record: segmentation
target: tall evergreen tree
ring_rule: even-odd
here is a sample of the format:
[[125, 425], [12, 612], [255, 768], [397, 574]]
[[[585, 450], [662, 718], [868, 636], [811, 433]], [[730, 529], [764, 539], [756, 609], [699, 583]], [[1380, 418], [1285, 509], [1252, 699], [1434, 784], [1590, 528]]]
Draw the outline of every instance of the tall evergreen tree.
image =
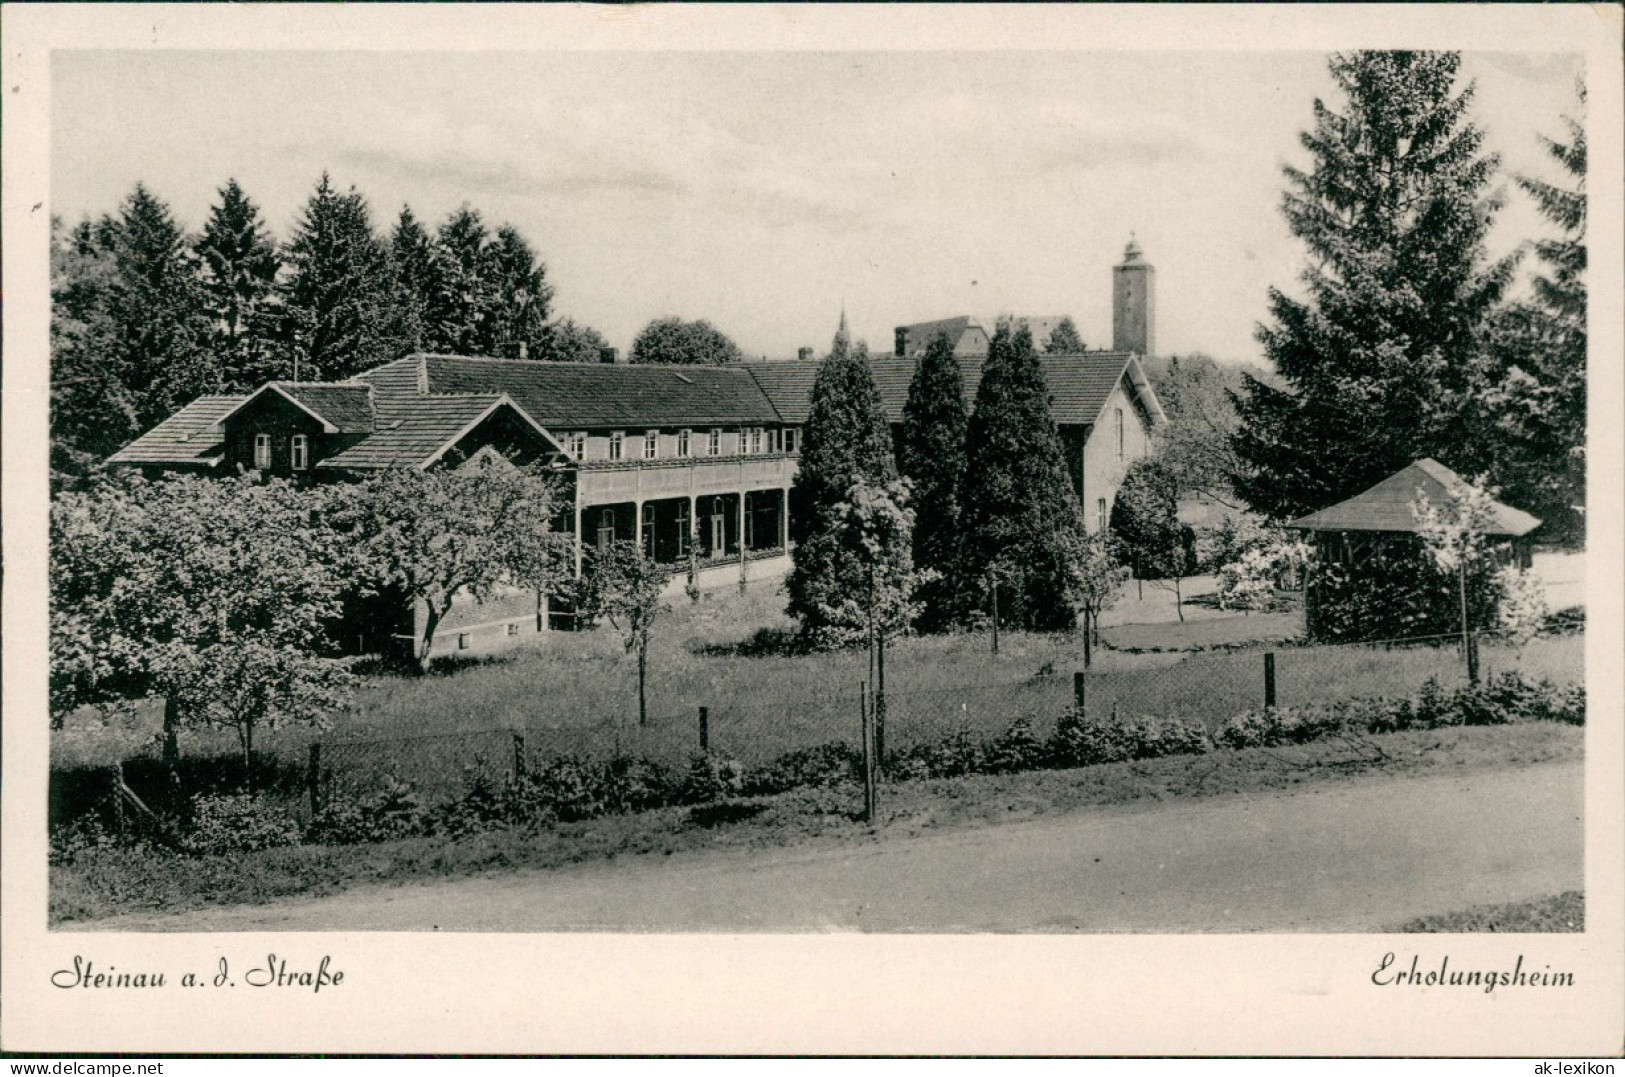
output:
[[498, 299], [492, 325], [491, 354], [517, 358], [522, 354], [531, 358], [542, 358], [549, 340], [548, 320], [554, 290], [546, 279], [546, 270], [529, 244], [513, 226], [505, 225], [498, 229], [489, 251], [489, 266]]
[[1082, 519], [1048, 403], [1048, 388], [1028, 329], [1001, 322], [992, 337], [967, 432], [964, 474], [960, 484], [961, 586], [980, 603], [982, 588], [996, 579], [1000, 582], [999, 623], [1036, 630], [1062, 629], [1074, 624], [1068, 599], [1069, 561], [1082, 535]]
[[202, 301], [211, 325], [210, 342], [223, 389], [242, 390], [282, 373], [275, 369], [274, 346], [278, 313], [275, 292], [281, 259], [257, 209], [233, 177], [219, 192], [219, 201], [213, 208], [195, 248], [200, 263]]
[[868, 365], [865, 346], [850, 347], [841, 333], [830, 354], [822, 361], [812, 391], [796, 483], [790, 492], [790, 525], [795, 545], [792, 571], [787, 581], [788, 613], [799, 621], [804, 639], [818, 644], [858, 626], [831, 623], [829, 612], [848, 596], [863, 593], [868, 587], [867, 561], [860, 532], [852, 526], [847, 508], [857, 485], [885, 486], [898, 478], [884, 406]]
[[435, 350], [436, 337], [432, 321], [432, 311], [442, 284], [443, 269], [440, 252], [433, 238], [417, 219], [408, 205], [403, 207], [390, 239], [390, 263], [392, 275], [392, 301], [396, 319], [396, 352], [405, 353]]
[[941, 577], [923, 588], [921, 627], [928, 630], [944, 627], [954, 616], [953, 576], [957, 566], [959, 523], [959, 483], [963, 467], [968, 420], [963, 395], [963, 382], [951, 342], [941, 333], [929, 345], [917, 365], [910, 384], [898, 450], [900, 472], [912, 482], [914, 511], [913, 558], [916, 569], [937, 571]]
[[1285, 388], [1275, 389], [1249, 376], [1237, 402], [1241, 423], [1233, 441], [1241, 461], [1235, 489], [1257, 510], [1276, 517], [1299, 515], [1356, 493], [1420, 457], [1432, 456], [1462, 471], [1482, 471], [1488, 446], [1470, 388], [1481, 372], [1483, 331], [1509, 280], [1515, 260], [1487, 263], [1483, 241], [1499, 203], [1484, 193], [1499, 162], [1481, 151], [1483, 134], [1467, 117], [1474, 88], [1454, 89], [1460, 56], [1454, 53], [1369, 51], [1332, 56], [1329, 71], [1348, 101], [1342, 112], [1315, 101], [1315, 128], [1301, 137], [1314, 162], [1307, 172], [1288, 167], [1284, 215], [1310, 254], [1303, 301], [1271, 289], [1272, 322], [1257, 333]]
[[373, 232], [366, 200], [353, 188], [340, 194], [324, 172], [300, 219], [284, 257], [290, 272], [282, 287], [285, 338], [297, 361], [299, 379], [306, 381], [343, 378], [393, 358], [394, 343], [391, 274], [387, 249]]
[[443, 272], [431, 308], [433, 350], [465, 355], [488, 355], [492, 353], [493, 331], [500, 299], [496, 286], [491, 258], [491, 237], [479, 212], [465, 205], [446, 220], [439, 229], [437, 243], [442, 259]]
[[1568, 176], [1568, 186], [1525, 176], [1518, 181], [1561, 235], [1536, 242], [1535, 250], [1546, 271], [1533, 278], [1533, 301], [1511, 304], [1497, 320], [1494, 344], [1502, 365], [1499, 380], [1487, 387], [1486, 400], [1495, 417], [1502, 450], [1491, 473], [1504, 499], [1541, 517], [1543, 537], [1577, 543], [1584, 538], [1586, 393], [1586, 135], [1583, 123], [1565, 116], [1569, 141], [1543, 140], [1549, 153]]
[[116, 334], [110, 359], [135, 403], [138, 426], [146, 430], [201, 394], [221, 388], [219, 372], [206, 349], [207, 333], [197, 269], [187, 237], [165, 204], [138, 183], [110, 227], [96, 230], [110, 242], [111, 270], [106, 293], [107, 311]]

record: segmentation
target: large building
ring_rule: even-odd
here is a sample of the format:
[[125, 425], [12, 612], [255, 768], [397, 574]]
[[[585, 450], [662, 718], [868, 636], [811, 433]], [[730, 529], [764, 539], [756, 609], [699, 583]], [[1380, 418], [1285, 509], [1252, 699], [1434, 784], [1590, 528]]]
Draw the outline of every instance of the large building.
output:
[[[789, 569], [789, 498], [818, 363], [790, 361], [701, 366], [554, 363], [440, 355], [412, 355], [335, 383], [271, 382], [248, 394], [202, 396], [124, 448], [107, 462], [147, 470], [231, 474], [248, 471], [312, 481], [353, 479], [385, 468], [452, 468], [494, 453], [517, 463], [544, 463], [557, 474], [565, 507], [555, 526], [573, 535], [578, 568], [585, 549], [631, 540], [674, 570], [673, 592], [685, 587], [690, 566], [701, 589], [738, 579], [780, 576]], [[1147, 452], [1164, 415], [1136, 355], [1124, 351], [1041, 356], [1052, 413], [1089, 532], [1104, 529], [1126, 467]], [[532, 594], [456, 607], [441, 625], [435, 650], [462, 648], [550, 627], [551, 611]], [[901, 424], [916, 358], [871, 358], [870, 367], [894, 432]], [[356, 642], [357, 649], [379, 649], [378, 632], [408, 640], [421, 639], [422, 611]], [[985, 359], [986, 347], [960, 360], [968, 409], [972, 406]]]

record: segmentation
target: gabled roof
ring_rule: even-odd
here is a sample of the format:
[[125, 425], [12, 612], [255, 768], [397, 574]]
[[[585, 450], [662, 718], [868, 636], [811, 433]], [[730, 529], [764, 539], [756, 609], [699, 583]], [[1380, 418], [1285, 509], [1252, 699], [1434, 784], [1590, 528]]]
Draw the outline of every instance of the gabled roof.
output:
[[[1457, 474], [1429, 457], [1415, 462], [1360, 494], [1289, 523], [1288, 527], [1311, 531], [1347, 531], [1413, 533], [1417, 530], [1412, 505], [1420, 494], [1435, 504], [1454, 502], [1466, 484]], [[1527, 512], [1492, 501], [1494, 522], [1488, 534], [1516, 537], [1524, 535], [1538, 527], [1541, 521]]]
[[[1051, 415], [1059, 425], [1087, 425], [1096, 422], [1113, 390], [1127, 377], [1158, 425], [1165, 416], [1136, 358], [1129, 353], [1095, 352], [1073, 355], [1039, 355], [1039, 361], [1049, 388]], [[805, 423], [809, 410], [811, 392], [820, 364], [797, 362], [757, 362], [745, 364], [786, 423]], [[887, 412], [888, 421], [895, 424], [903, 422], [903, 412], [917, 359], [871, 358], [867, 361]], [[960, 358], [958, 362], [962, 377], [966, 409], [972, 409], [985, 361], [977, 358]]]
[[111, 456], [107, 463], [133, 465], [162, 464], [210, 467], [219, 462], [225, 448], [219, 421], [247, 399], [239, 395], [211, 395], [198, 398]]
[[363, 433], [372, 429], [373, 415], [370, 386], [362, 382], [316, 383], [277, 382], [273, 381], [241, 399], [239, 405], [222, 417], [222, 422], [260, 397], [269, 394], [280, 396], [321, 423], [325, 433]]
[[[466, 433], [500, 408], [515, 406], [505, 394], [399, 396], [380, 412], [378, 426], [370, 435], [320, 462], [317, 469], [369, 470], [393, 467], [427, 467], [447, 451]], [[518, 414], [533, 426], [533, 422], [516, 407]]]
[[551, 430], [757, 424], [776, 424], [780, 417], [757, 383], [741, 366], [584, 364], [427, 355], [410, 357], [357, 376], [377, 387], [381, 397], [420, 391], [430, 394], [506, 394], [537, 423]]

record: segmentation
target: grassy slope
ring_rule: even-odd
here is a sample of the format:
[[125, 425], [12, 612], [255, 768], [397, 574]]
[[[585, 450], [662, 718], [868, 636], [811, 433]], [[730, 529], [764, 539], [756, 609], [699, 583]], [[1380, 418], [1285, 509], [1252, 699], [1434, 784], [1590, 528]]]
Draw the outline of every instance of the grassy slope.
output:
[[1487, 932], [1510, 933], [1580, 932], [1585, 931], [1584, 916], [1584, 895], [1576, 890], [1551, 897], [1527, 902], [1500, 905], [1478, 906], [1460, 912], [1419, 918], [1397, 927], [1395, 931], [1427, 933]]
[[370, 846], [285, 848], [258, 853], [182, 860], [121, 850], [93, 854], [51, 871], [51, 919], [59, 927], [121, 913], [261, 902], [281, 897], [324, 894], [371, 883], [393, 883], [520, 868], [545, 869], [588, 860], [628, 855], [659, 856], [690, 849], [746, 849], [815, 843], [822, 845], [897, 840], [941, 828], [983, 826], [1102, 806], [1275, 790], [1366, 775], [1407, 776], [1581, 759], [1584, 730], [1555, 724], [1532, 723], [1512, 726], [1461, 728], [1322, 742], [1287, 748], [1219, 752], [1078, 769], [909, 783], [884, 788], [879, 824], [871, 827], [853, 821], [861, 796], [855, 787], [802, 791], [743, 805], [729, 822], [719, 822], [717, 811], [674, 809], [567, 824], [537, 832], [489, 832], [458, 840], [423, 838]]
[[[442, 677], [379, 676], [368, 679], [355, 712], [336, 719], [330, 740], [388, 739], [523, 727], [532, 752], [607, 752], [621, 748], [675, 761], [697, 745], [697, 709], [710, 707], [712, 748], [747, 762], [763, 762], [789, 749], [858, 736], [858, 684], [869, 676], [863, 652], [795, 656], [739, 654], [740, 641], [754, 631], [788, 631], [779, 585], [764, 580], [744, 594], [724, 589], [696, 606], [679, 597], [658, 630], [650, 665], [650, 727], [635, 727], [636, 666], [613, 631], [551, 634]], [[1082, 666], [1081, 642], [1075, 637], [1005, 633], [996, 657], [984, 636], [961, 635], [900, 640], [888, 651], [888, 743], [896, 747], [966, 729], [984, 733], [1001, 730], [1021, 714], [1051, 723], [1072, 701], [1071, 671]], [[1216, 724], [1262, 702], [1262, 660], [1258, 653], [1132, 654], [1099, 652], [1087, 683], [1091, 709], [1185, 715]], [[1365, 695], [1412, 693], [1432, 674], [1449, 683], [1462, 679], [1461, 663], [1452, 649], [1322, 648], [1281, 650], [1277, 657], [1278, 700], [1282, 705]], [[56, 762], [113, 762], [157, 730], [159, 711], [149, 706], [125, 726], [103, 730], [78, 722], [53, 739]], [[356, 765], [450, 770], [475, 756], [512, 752], [503, 737], [410, 745], [350, 753]], [[1487, 643], [1482, 650], [1486, 670], [1517, 668], [1565, 682], [1583, 679], [1583, 637], [1540, 639], [1519, 653]], [[190, 735], [183, 752], [233, 751], [227, 737]], [[1228, 636], [1274, 625], [1260, 617], [1192, 624], [1223, 627]], [[305, 736], [261, 736], [265, 750], [297, 750]], [[329, 765], [342, 765], [342, 756], [330, 752]], [[1169, 624], [1164, 639], [1181, 631]]]

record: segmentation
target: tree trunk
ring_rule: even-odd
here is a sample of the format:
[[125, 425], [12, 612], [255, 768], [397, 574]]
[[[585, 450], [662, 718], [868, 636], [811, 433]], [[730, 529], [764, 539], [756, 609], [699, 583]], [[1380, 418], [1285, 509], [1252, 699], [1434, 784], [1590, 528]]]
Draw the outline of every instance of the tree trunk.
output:
[[253, 753], [253, 729], [254, 723], [252, 718], [245, 718], [242, 727], [242, 741], [244, 753], [245, 774], [244, 783], [245, 791], [252, 796], [254, 790]]
[[646, 690], [646, 674], [647, 644], [638, 647], [638, 662], [639, 722], [640, 726], [647, 725]]
[[1178, 615], [1178, 619], [1182, 624], [1185, 620], [1183, 610], [1181, 584], [1181, 577], [1175, 574], [1174, 579], [1174, 591], [1176, 599], [1176, 611]]
[[179, 761], [178, 738], [178, 730], [180, 723], [179, 705], [173, 693], [166, 695], [163, 718], [163, 739], [162, 756], [163, 762], [171, 766], [175, 765]]
[[992, 585], [991, 594], [992, 614], [991, 618], [992, 630], [992, 653], [996, 656], [999, 652], [999, 619], [998, 596], [998, 582], [995, 578]]
[[418, 670], [420, 674], [426, 674], [430, 671], [432, 646], [438, 624], [442, 617], [442, 612], [436, 609], [432, 603], [426, 601], [426, 614], [424, 634], [419, 646], [419, 653], [417, 657]]

